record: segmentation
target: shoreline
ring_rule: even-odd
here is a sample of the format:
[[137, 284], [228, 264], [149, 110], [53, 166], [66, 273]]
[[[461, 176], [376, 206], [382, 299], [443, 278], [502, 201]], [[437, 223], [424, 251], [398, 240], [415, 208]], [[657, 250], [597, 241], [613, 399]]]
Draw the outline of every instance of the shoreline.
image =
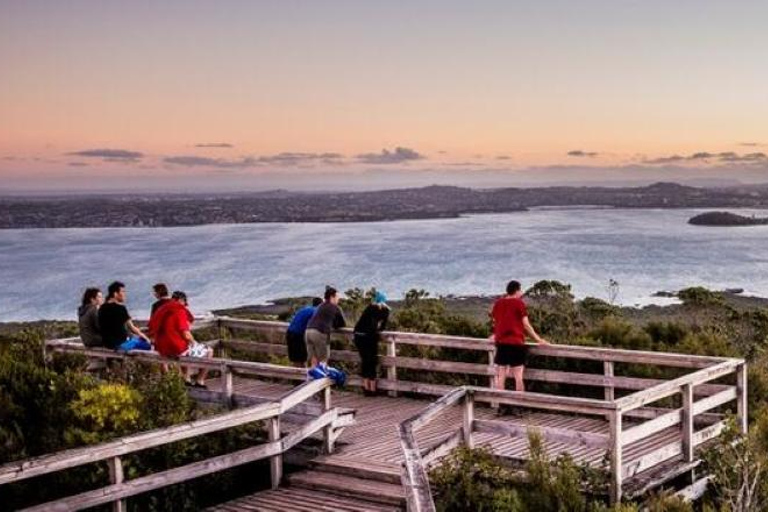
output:
[[[261, 303], [238, 305], [208, 310], [196, 316], [205, 317], [210, 315], [223, 316], [250, 316], [254, 315], [277, 316], [291, 312], [294, 305], [312, 301], [312, 296], [299, 296], [295, 297], [281, 297], [265, 301]], [[448, 294], [444, 296], [434, 295], [427, 298], [443, 301], [450, 312], [458, 314], [468, 313], [473, 314], [480, 309], [487, 309], [500, 295], [487, 295], [483, 294], [469, 295], [458, 295]], [[641, 315], [645, 312], [674, 311], [683, 305], [676, 296], [667, 296], [670, 292], [660, 291], [649, 297], [649, 303], [629, 305], [617, 303], [612, 305], [624, 312], [634, 315]], [[728, 290], [710, 290], [724, 297], [728, 303], [740, 308], [768, 308], [768, 297], [735, 292]], [[77, 318], [40, 318], [31, 320], [14, 320], [0, 321], [0, 329], [4, 327], [35, 324], [66, 323], [77, 322]], [[396, 310], [403, 303], [402, 299], [387, 301]], [[577, 303], [592, 297], [577, 297], [572, 300]], [[607, 303], [604, 299], [597, 297]]]

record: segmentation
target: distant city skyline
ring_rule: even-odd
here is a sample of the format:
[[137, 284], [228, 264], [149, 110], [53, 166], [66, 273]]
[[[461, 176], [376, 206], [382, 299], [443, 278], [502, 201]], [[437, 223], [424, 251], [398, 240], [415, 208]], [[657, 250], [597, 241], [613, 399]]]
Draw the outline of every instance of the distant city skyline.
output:
[[768, 3], [755, 1], [516, 1], [219, 1], [0, 1], [0, 192], [220, 191], [282, 188], [312, 190], [391, 188], [437, 183], [479, 187], [585, 183], [609, 185], [672, 181], [700, 184], [768, 183], [768, 49]]

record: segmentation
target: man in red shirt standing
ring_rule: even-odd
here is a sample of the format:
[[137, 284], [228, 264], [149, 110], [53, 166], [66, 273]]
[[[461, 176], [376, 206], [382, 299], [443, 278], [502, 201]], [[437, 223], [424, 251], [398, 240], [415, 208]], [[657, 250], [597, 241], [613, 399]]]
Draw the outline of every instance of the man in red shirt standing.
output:
[[[187, 308], [187, 295], [183, 292], [175, 291], [170, 300], [161, 305], [151, 317], [149, 324], [149, 332], [153, 336], [156, 351], [164, 357], [176, 358], [182, 356], [203, 358], [212, 357], [212, 349], [194, 340], [191, 331], [191, 324], [193, 317]], [[188, 368], [183, 368], [184, 375], [187, 385], [198, 387], [205, 387], [204, 381], [207, 373], [205, 369], [201, 369], [193, 382]]]
[[515, 391], [524, 391], [524, 370], [527, 360], [528, 348], [525, 344], [525, 337], [526, 333], [539, 344], [548, 344], [549, 342], [538, 335], [533, 328], [528, 318], [527, 308], [522, 299], [522, 292], [521, 283], [513, 280], [508, 283], [506, 295], [500, 298], [494, 303], [491, 313], [493, 324], [493, 336], [496, 346], [496, 353], [494, 362], [496, 366], [496, 375], [495, 382], [497, 389], [504, 390], [507, 377], [513, 377], [515, 381]]

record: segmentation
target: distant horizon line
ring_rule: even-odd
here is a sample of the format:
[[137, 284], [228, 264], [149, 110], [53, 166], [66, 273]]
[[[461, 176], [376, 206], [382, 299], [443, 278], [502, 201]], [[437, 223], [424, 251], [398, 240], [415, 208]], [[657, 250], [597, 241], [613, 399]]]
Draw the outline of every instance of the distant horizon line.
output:
[[319, 189], [311, 187], [300, 188], [275, 187], [231, 190], [225, 189], [174, 191], [170, 189], [162, 190], [155, 188], [140, 188], [119, 190], [115, 188], [108, 188], [88, 190], [74, 190], [61, 188], [4, 190], [0, 187], [0, 199], [23, 198], [31, 199], [65, 197], [69, 198], [84, 197], [148, 197], [221, 196], [239, 196], [277, 194], [313, 195], [322, 194], [340, 194], [424, 189], [434, 187], [474, 190], [517, 189], [535, 189], [559, 187], [574, 188], [642, 188], [660, 184], [666, 184], [705, 189], [748, 187], [758, 188], [768, 186], [768, 180], [762, 182], [746, 183], [739, 180], [721, 179], [692, 178], [681, 180], [618, 180], [612, 181], [584, 180], [540, 182], [531, 182], [512, 185], [482, 186], [470, 186], [465, 184], [434, 183], [427, 185], [407, 185], [387, 187], [356, 187]]

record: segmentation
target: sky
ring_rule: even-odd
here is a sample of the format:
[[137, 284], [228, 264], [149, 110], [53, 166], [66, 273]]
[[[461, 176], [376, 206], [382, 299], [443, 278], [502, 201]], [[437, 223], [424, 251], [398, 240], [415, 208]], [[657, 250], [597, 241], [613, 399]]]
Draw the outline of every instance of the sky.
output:
[[288, 189], [327, 190], [444, 184], [470, 186], [525, 186], [560, 183], [617, 184], [675, 181], [697, 184], [768, 183], [768, 1], [649, 0], [509, 1], [166, 0], [162, 1], [0, 0], [0, 193], [126, 191], [196, 191]]

